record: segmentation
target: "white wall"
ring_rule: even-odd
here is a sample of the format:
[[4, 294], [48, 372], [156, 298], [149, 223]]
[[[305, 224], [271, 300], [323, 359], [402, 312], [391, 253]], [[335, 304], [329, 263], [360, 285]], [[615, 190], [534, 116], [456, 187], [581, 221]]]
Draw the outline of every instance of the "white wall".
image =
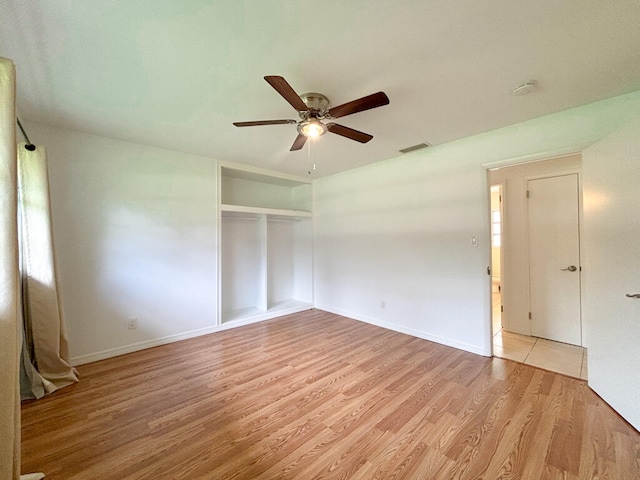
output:
[[[640, 108], [639, 91], [432, 148], [318, 180], [315, 184], [314, 224], [315, 228], [315, 297], [317, 307], [478, 353], [490, 355], [490, 284], [486, 269], [490, 263], [488, 186], [485, 168], [577, 151], [625, 125]], [[472, 235], [479, 236], [479, 248], [471, 247], [470, 240]], [[385, 301], [386, 309], [381, 309], [380, 301]]]
[[[216, 160], [30, 123], [26, 124], [31, 140], [46, 147], [49, 164], [53, 225], [63, 301], [72, 359], [77, 364], [209, 331], [217, 322], [217, 253]], [[128, 317], [138, 317], [138, 330], [127, 330]]]
[[[448, 162], [435, 154], [427, 162], [420, 156], [383, 162], [317, 181], [314, 212], [316, 275], [316, 303], [319, 307], [479, 353], [484, 352], [483, 333], [488, 326], [490, 276], [485, 272], [489, 262], [488, 200], [485, 171], [479, 163], [463, 155], [456, 155]], [[479, 247], [471, 247], [471, 235], [480, 239]], [[383, 300], [387, 308], [380, 308]]]

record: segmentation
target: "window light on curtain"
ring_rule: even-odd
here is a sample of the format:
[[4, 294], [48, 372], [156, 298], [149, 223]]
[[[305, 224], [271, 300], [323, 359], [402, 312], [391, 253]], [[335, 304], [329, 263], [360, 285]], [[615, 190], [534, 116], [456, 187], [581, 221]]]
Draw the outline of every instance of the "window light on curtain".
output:
[[46, 149], [40, 145], [33, 149], [27, 149], [25, 143], [20, 143], [17, 148], [18, 174], [19, 245], [24, 334], [21, 368], [21, 390], [23, 398], [39, 398], [48, 393], [77, 381], [76, 372], [68, 363], [69, 353], [62, 312], [58, 294], [51, 223]]

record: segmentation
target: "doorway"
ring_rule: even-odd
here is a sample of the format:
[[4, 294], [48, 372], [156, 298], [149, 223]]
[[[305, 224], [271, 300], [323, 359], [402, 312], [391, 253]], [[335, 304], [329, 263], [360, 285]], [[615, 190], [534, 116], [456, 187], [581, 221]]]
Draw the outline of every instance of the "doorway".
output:
[[492, 332], [494, 335], [502, 330], [502, 277], [501, 279], [502, 250], [502, 184], [490, 186], [491, 242], [491, 276], [492, 310]]
[[[492, 322], [494, 356], [505, 358], [576, 377], [586, 379], [586, 350], [576, 345], [551, 340], [542, 337], [550, 336], [538, 330], [533, 324], [534, 311], [538, 317], [543, 318], [540, 308], [535, 306], [535, 299], [540, 297], [538, 289], [532, 294], [531, 277], [540, 262], [534, 258], [533, 265], [530, 261], [529, 208], [527, 194], [529, 182], [540, 181], [531, 188], [546, 184], [540, 179], [567, 176], [576, 181], [577, 197], [579, 207], [579, 180], [581, 164], [580, 153], [546, 160], [504, 167], [489, 171], [489, 187], [492, 193], [491, 214], [492, 271], [492, 300], [494, 304]], [[574, 264], [579, 279], [579, 252], [577, 259], [567, 259], [567, 265], [551, 266], [558, 269], [558, 274], [566, 274], [560, 270]], [[554, 211], [561, 200], [557, 199], [539, 209], [542, 213]], [[496, 191], [500, 192], [500, 214], [493, 213], [498, 210], [494, 199]], [[539, 237], [556, 239], [551, 233]], [[497, 225], [498, 214], [500, 219], [500, 226], [494, 229], [494, 221]], [[501, 233], [499, 239], [493, 235], [497, 232]], [[560, 295], [560, 305], [565, 296]], [[578, 308], [580, 302], [578, 285]], [[495, 246], [499, 240], [499, 248]]]

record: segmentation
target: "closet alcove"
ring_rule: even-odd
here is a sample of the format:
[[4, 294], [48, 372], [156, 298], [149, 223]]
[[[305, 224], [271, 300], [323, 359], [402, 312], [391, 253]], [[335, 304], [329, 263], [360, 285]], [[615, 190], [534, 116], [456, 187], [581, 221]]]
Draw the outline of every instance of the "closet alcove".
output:
[[309, 180], [288, 175], [282, 175], [237, 165], [221, 164], [219, 173], [220, 252], [220, 317], [222, 324], [248, 323], [306, 310], [313, 307], [312, 277], [313, 273], [312, 185]]

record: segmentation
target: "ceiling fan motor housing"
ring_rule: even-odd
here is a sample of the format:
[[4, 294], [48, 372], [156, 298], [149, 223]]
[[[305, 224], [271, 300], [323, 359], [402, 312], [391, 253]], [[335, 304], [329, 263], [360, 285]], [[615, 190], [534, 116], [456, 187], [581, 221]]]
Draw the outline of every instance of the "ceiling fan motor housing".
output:
[[315, 93], [314, 92], [301, 94], [300, 97], [307, 107], [309, 111], [307, 112], [299, 112], [300, 117], [304, 119], [309, 117], [320, 118], [324, 118], [328, 109], [329, 104], [329, 100], [326, 96], [319, 93]]

